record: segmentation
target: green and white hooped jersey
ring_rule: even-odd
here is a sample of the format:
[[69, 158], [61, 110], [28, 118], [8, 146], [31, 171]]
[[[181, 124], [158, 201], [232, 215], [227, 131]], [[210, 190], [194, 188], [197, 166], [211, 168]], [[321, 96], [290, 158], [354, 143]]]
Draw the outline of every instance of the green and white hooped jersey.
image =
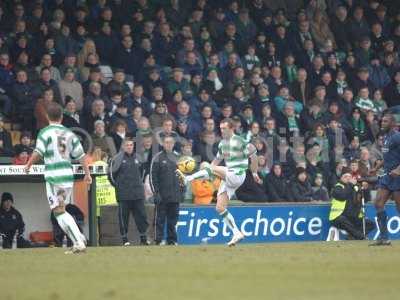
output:
[[224, 140], [226, 139], [221, 140], [218, 146], [218, 150], [217, 157], [218, 160], [224, 160], [225, 164], [228, 169], [233, 170], [236, 175], [240, 175], [245, 173], [249, 166], [249, 160], [248, 162], [249, 154], [249, 143], [243, 138], [237, 135], [233, 135], [229, 140]]
[[40, 131], [37, 138], [35, 151], [43, 157], [45, 165], [45, 179], [48, 183], [65, 187], [72, 187], [74, 179], [71, 160], [76, 159], [81, 159], [85, 154], [82, 146], [76, 135], [69, 129], [60, 124], [51, 124]]

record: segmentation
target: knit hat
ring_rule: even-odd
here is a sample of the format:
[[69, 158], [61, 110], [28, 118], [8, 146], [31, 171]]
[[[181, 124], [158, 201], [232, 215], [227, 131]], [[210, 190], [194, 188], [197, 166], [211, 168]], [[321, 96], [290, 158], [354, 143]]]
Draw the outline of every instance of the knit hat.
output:
[[8, 192], [3, 192], [1, 198], [1, 203], [6, 202], [4, 201], [11, 200], [13, 203], [14, 201], [12, 194]]

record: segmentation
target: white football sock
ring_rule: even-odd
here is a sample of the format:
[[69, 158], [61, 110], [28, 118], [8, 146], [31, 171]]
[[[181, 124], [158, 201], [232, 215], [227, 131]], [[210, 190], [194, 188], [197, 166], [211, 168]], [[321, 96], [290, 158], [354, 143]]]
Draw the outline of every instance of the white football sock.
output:
[[85, 244], [81, 233], [74, 219], [68, 212], [64, 212], [56, 217], [58, 223], [63, 230], [71, 240], [73, 242], [74, 246], [78, 246], [80, 247], [85, 246]]
[[223, 219], [224, 222], [233, 233], [235, 235], [240, 233], [240, 232], [235, 222], [234, 218], [230, 212], [227, 209], [219, 215], [224, 218]]
[[186, 176], [187, 181], [192, 181], [196, 179], [209, 179], [211, 175], [211, 169], [207, 167], [191, 175]]

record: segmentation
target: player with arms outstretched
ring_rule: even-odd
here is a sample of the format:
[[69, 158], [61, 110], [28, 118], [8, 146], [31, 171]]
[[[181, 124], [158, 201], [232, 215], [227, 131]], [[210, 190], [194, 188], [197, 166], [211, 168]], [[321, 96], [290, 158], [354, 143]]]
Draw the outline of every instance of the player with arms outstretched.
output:
[[73, 132], [67, 128], [61, 125], [63, 112], [61, 106], [55, 103], [50, 103], [47, 108], [47, 117], [50, 125], [41, 130], [38, 135], [34, 151], [30, 159], [23, 170], [28, 174], [31, 166], [43, 158], [45, 166], [45, 176], [47, 197], [50, 207], [54, 214], [58, 223], [63, 230], [73, 243], [73, 248], [65, 253], [84, 253], [86, 249], [86, 238], [80, 231], [73, 217], [65, 210], [65, 206], [72, 202], [74, 179], [71, 160], [79, 160], [83, 167], [85, 175], [84, 180], [90, 185], [92, 181], [86, 160], [84, 151], [79, 140]]
[[[191, 175], [186, 176], [178, 169], [177, 173], [184, 185], [195, 179], [202, 178], [209, 178], [213, 175], [220, 177], [222, 181], [217, 194], [217, 199], [216, 210], [223, 219], [225, 223], [233, 233], [233, 237], [228, 243], [229, 246], [234, 246], [244, 238], [243, 233], [238, 228], [232, 215], [227, 209], [229, 201], [235, 193], [235, 192], [243, 183], [246, 177], [246, 172], [249, 167], [249, 157], [251, 162], [250, 167], [254, 178], [256, 182], [260, 183], [261, 181], [257, 173], [258, 162], [257, 161], [256, 149], [253, 145], [248, 143], [240, 136], [234, 134], [233, 121], [228, 118], [221, 121], [220, 127], [222, 138], [219, 144], [216, 158], [203, 169]], [[225, 166], [218, 166], [223, 161], [225, 162]]]
[[383, 116], [381, 124], [381, 128], [384, 133], [384, 141], [382, 149], [383, 157], [383, 161], [379, 166], [375, 167], [375, 170], [379, 169], [383, 163], [384, 175], [379, 178], [377, 195], [375, 203], [375, 207], [377, 212], [377, 221], [380, 231], [380, 235], [376, 242], [371, 245], [380, 246], [390, 245], [391, 243], [388, 236], [387, 221], [387, 215], [385, 209], [385, 204], [391, 196], [396, 203], [397, 209], [400, 212], [400, 133], [397, 129], [396, 119], [393, 114], [388, 113]]

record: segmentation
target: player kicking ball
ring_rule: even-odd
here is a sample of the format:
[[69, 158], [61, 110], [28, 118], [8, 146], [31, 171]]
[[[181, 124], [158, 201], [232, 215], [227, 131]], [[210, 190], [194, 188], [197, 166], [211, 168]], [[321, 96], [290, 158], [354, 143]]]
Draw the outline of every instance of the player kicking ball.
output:
[[41, 130], [38, 135], [35, 148], [30, 159], [24, 168], [25, 172], [29, 173], [31, 166], [43, 158], [45, 166], [45, 175], [47, 197], [50, 207], [54, 214], [58, 223], [65, 233], [73, 243], [73, 247], [65, 254], [74, 254], [86, 252], [86, 238], [80, 231], [74, 219], [65, 209], [66, 205], [72, 202], [73, 189], [74, 179], [71, 160], [75, 159], [79, 160], [83, 167], [85, 175], [84, 180], [90, 185], [92, 181], [86, 160], [84, 151], [79, 140], [73, 132], [61, 124], [62, 120], [63, 111], [60, 105], [55, 103], [50, 103], [47, 108], [47, 117], [50, 125]]
[[[254, 179], [259, 184], [261, 181], [257, 173], [257, 168], [258, 164], [257, 160], [256, 149], [253, 145], [248, 143], [242, 138], [234, 133], [233, 121], [228, 118], [221, 121], [220, 126], [222, 139], [219, 144], [216, 158], [211, 163], [207, 165], [201, 170], [191, 175], [185, 176], [178, 168], [177, 173], [183, 185], [186, 185], [194, 179], [207, 179], [214, 175], [220, 177], [222, 181], [217, 194], [217, 199], [216, 210], [223, 219], [224, 222], [233, 233], [232, 239], [228, 242], [228, 246], [234, 246], [244, 238], [244, 234], [239, 230], [232, 215], [227, 209], [229, 200], [231, 199], [237, 189], [245, 182], [246, 172], [249, 167], [249, 157], [251, 162], [250, 166]], [[225, 166], [218, 166], [223, 161], [225, 162]]]
[[[387, 222], [387, 215], [385, 209], [385, 204], [391, 196], [396, 203], [397, 209], [400, 213], [400, 133], [397, 129], [396, 119], [393, 114], [388, 113], [383, 116], [381, 124], [381, 128], [385, 135], [382, 149], [383, 157], [383, 163], [384, 175], [379, 178], [377, 195], [375, 203], [375, 207], [377, 212], [377, 221], [380, 232], [380, 236], [375, 243], [371, 244], [373, 246], [386, 246], [391, 245], [388, 235]], [[379, 169], [382, 165], [382, 163], [374, 169]]]

